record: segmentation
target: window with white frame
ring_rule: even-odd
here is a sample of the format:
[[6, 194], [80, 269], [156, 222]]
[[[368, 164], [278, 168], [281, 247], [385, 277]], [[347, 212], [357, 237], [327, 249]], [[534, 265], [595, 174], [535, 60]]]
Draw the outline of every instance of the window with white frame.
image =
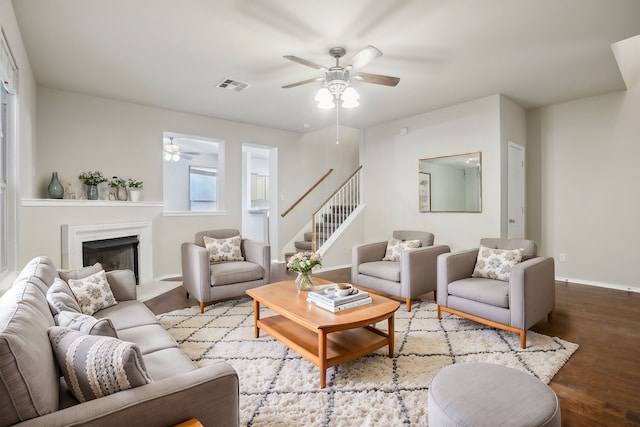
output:
[[224, 142], [217, 139], [165, 132], [163, 136], [163, 196], [165, 213], [180, 213], [184, 212], [213, 213], [222, 211], [224, 206], [223, 182], [224, 178]]
[[0, 83], [1, 101], [0, 110], [0, 275], [8, 269], [8, 260], [7, 254], [8, 250], [7, 221], [8, 216], [7, 177], [7, 160], [8, 144], [7, 140], [8, 110], [8, 93], [4, 85]]

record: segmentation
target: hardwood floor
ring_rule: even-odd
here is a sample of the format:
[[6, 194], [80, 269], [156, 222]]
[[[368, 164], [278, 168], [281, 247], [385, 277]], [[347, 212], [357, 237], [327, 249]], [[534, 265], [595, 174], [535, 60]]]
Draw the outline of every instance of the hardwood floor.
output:
[[[640, 426], [640, 294], [561, 282], [556, 282], [556, 307], [551, 322], [541, 322], [533, 327], [533, 331], [561, 338], [581, 346], [549, 384], [558, 396], [561, 406], [563, 426]], [[150, 309], [156, 314], [197, 305], [195, 299], [187, 299], [183, 289], [179, 288], [146, 302]], [[350, 281], [350, 269], [343, 269], [315, 275], [337, 282]]]

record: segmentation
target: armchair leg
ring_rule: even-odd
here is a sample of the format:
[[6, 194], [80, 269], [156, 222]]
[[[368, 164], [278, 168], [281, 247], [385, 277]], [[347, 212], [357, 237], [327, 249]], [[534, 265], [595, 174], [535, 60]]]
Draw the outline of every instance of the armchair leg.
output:
[[410, 312], [411, 310], [411, 298], [406, 298], [406, 302], [407, 312]]
[[437, 305], [437, 317], [440, 321], [441, 317], [441, 309], [440, 305]]
[[199, 303], [200, 311], [201, 314], [204, 313], [204, 302], [201, 302]]
[[437, 302], [437, 290], [434, 290], [433, 292], [434, 302], [438, 303]]
[[520, 344], [522, 349], [525, 349], [526, 347], [526, 330], [522, 330], [519, 332], [520, 338]]

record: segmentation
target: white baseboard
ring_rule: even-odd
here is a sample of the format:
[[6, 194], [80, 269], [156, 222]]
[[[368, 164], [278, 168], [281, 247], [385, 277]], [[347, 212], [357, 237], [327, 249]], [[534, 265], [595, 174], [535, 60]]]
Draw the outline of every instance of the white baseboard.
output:
[[556, 280], [559, 281], [578, 284], [599, 287], [629, 292], [633, 292], [640, 293], [640, 287], [635, 287], [631, 286], [614, 284], [603, 282], [591, 281], [582, 279], [570, 278], [566, 277], [556, 276]]

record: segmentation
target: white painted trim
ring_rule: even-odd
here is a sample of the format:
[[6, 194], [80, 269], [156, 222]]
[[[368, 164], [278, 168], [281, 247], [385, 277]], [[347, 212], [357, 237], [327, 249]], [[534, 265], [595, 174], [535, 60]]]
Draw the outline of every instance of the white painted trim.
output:
[[90, 200], [82, 199], [22, 199], [22, 206], [27, 207], [163, 207], [164, 203], [160, 201], [139, 201], [135, 202], [129, 201]]
[[560, 276], [556, 276], [556, 281], [566, 282], [571, 283], [583, 285], [592, 286], [611, 289], [629, 292], [633, 292], [640, 293], [640, 287], [636, 287], [624, 285], [614, 284], [603, 282], [591, 281], [582, 279], [570, 278]]
[[152, 252], [152, 222], [133, 222], [129, 223], [95, 224], [85, 225], [74, 225], [62, 224], [62, 268], [66, 269], [83, 268], [82, 242], [130, 236], [136, 235], [139, 241], [138, 249], [139, 253], [138, 260], [138, 267], [139, 283], [144, 283], [152, 281], [152, 267], [153, 263]]

